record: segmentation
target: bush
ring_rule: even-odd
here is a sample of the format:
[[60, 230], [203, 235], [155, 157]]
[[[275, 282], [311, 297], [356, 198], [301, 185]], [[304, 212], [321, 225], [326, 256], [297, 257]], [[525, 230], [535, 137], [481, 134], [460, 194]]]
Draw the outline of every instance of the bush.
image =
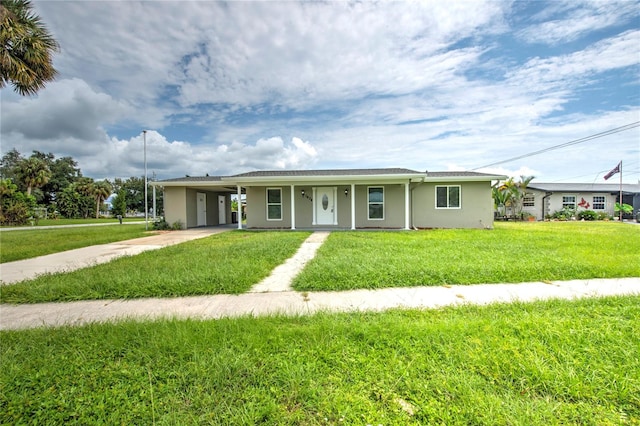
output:
[[163, 219], [160, 220], [153, 223], [153, 229], [156, 230], [170, 230], [171, 228], [171, 226]]
[[555, 212], [550, 215], [546, 216], [550, 219], [554, 219], [563, 221], [570, 220], [574, 218], [576, 214], [576, 210], [569, 208], [563, 208], [563, 209]]
[[598, 213], [592, 210], [582, 210], [577, 213], [576, 216], [579, 220], [592, 221], [594, 221], [598, 219]]
[[183, 223], [179, 220], [177, 221], [176, 221], [171, 225], [171, 229], [174, 230], [180, 230], [184, 229]]

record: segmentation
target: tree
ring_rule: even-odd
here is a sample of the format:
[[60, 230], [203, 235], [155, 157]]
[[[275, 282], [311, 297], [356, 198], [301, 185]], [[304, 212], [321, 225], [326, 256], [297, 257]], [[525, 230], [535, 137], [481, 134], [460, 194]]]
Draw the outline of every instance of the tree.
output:
[[32, 3], [28, 0], [2, 0], [0, 7], [0, 66], [2, 77], [0, 81], [0, 88], [4, 88], [8, 83], [13, 86], [15, 91], [24, 96], [29, 95], [34, 95], [41, 89], [45, 87], [45, 83], [53, 80], [58, 72], [53, 68], [52, 58], [53, 52], [59, 51], [59, 46], [40, 19], [32, 10]]
[[112, 185], [107, 179], [94, 183], [91, 189], [91, 193], [96, 201], [96, 219], [99, 218], [100, 208], [101, 204], [111, 195], [112, 189]]
[[117, 193], [112, 202], [112, 206], [111, 211], [114, 216], [118, 216], [119, 215], [124, 217], [126, 214], [127, 205], [126, 202], [126, 193], [124, 189], [120, 189]]
[[48, 182], [51, 176], [51, 171], [44, 161], [35, 157], [29, 157], [31, 158], [21, 160], [17, 166], [17, 173], [20, 179], [25, 184], [27, 195], [31, 195], [32, 189], [41, 187]]
[[5, 153], [0, 161], [0, 175], [2, 179], [11, 179], [15, 184], [18, 180], [17, 175], [17, 165], [25, 158], [14, 148], [9, 151]]
[[[47, 159], [46, 162], [51, 171], [51, 177], [47, 183], [41, 187], [43, 194], [42, 203], [46, 205], [52, 205], [57, 199], [58, 194], [70, 185], [78, 180], [83, 175], [77, 166], [77, 162], [71, 157], [62, 157], [55, 160], [53, 154], [46, 154]], [[39, 157], [43, 154], [35, 150], [33, 155]]]
[[59, 213], [66, 218], [87, 218], [93, 209], [94, 201], [93, 197], [89, 196], [78, 190], [79, 184], [75, 183], [70, 185], [58, 194], [56, 202]]
[[0, 224], [5, 225], [21, 225], [26, 223], [29, 217], [33, 215], [34, 209], [36, 205], [34, 197], [25, 194], [17, 190], [17, 186], [9, 179], [0, 179]]

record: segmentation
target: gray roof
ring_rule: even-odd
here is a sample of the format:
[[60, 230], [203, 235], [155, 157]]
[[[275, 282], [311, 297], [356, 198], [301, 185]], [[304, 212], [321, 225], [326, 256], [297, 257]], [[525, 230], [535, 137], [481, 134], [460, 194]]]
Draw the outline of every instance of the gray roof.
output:
[[435, 172], [431, 172], [427, 171], [426, 176], [432, 178], [436, 178], [443, 177], [441, 178], [458, 177], [490, 177], [501, 178], [501, 175], [488, 174], [469, 171], [451, 171]]
[[401, 168], [382, 168], [378, 169], [344, 169], [322, 170], [285, 170], [255, 171], [230, 176], [230, 178], [273, 177], [289, 177], [312, 176], [356, 176], [379, 175], [395, 175], [418, 174], [423, 174], [423, 172]]
[[217, 182], [222, 180], [222, 176], [186, 176], [186, 177], [166, 179], [158, 182]]
[[[528, 185], [528, 188], [540, 190], [548, 192], [593, 192], [612, 193], [620, 191], [620, 183], [610, 183], [543, 183], [533, 182]], [[640, 184], [623, 184], [622, 187], [623, 192], [640, 193]]]

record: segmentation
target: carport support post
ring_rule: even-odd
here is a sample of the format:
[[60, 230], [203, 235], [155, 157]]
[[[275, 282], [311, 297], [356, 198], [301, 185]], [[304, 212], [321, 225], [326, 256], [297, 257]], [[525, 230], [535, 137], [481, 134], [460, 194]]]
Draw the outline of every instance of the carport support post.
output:
[[352, 183], [351, 186], [351, 230], [355, 230], [356, 229], [355, 222], [355, 216], [356, 218], [355, 211], [355, 184]]
[[409, 231], [410, 221], [410, 182], [404, 183], [405, 187], [405, 229]]
[[237, 216], [238, 224], [238, 229], [242, 229], [242, 212], [241, 191], [241, 186], [237, 185], [237, 194], [238, 198], [237, 203], [237, 210], [238, 218]]
[[293, 184], [291, 186], [291, 229], [293, 230], [297, 229], [295, 227], [295, 188]]

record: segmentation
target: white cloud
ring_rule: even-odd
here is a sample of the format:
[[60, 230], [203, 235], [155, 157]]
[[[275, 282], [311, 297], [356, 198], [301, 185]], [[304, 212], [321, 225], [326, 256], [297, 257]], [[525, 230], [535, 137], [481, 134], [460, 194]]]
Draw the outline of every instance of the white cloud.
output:
[[545, 21], [528, 27], [516, 33], [517, 37], [529, 43], [543, 43], [552, 45], [562, 42], [570, 42], [594, 31], [622, 24], [632, 19], [637, 13], [637, 3], [632, 1], [590, 1], [580, 2], [573, 0], [567, 2], [558, 2], [556, 11], [564, 15], [557, 19], [549, 20], [549, 14], [544, 16]]

